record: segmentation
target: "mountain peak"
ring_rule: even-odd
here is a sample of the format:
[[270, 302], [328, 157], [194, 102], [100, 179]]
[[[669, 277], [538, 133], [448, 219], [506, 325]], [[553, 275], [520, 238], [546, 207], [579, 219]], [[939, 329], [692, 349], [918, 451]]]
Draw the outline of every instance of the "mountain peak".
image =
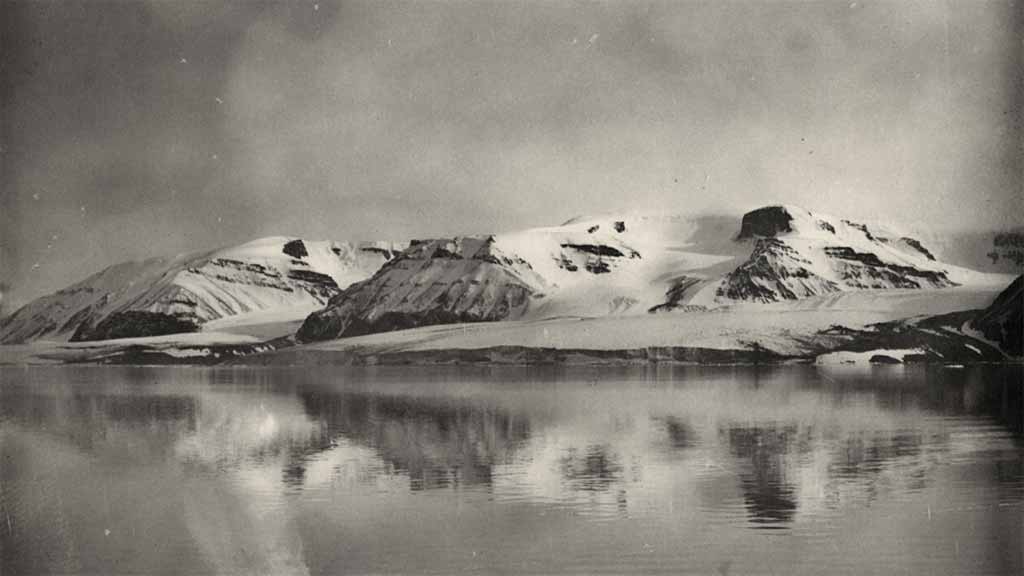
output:
[[756, 209], [745, 214], [742, 218], [740, 232], [736, 239], [745, 239], [755, 237], [773, 237], [793, 231], [794, 213], [800, 216], [811, 213], [798, 207], [783, 205], [772, 205]]

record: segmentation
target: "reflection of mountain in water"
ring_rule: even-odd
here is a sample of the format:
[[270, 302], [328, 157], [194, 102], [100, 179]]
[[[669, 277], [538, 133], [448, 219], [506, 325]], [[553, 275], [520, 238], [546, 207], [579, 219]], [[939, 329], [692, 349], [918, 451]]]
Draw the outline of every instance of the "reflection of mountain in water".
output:
[[[877, 497], [881, 484], [897, 482], [907, 491], [923, 490], [930, 469], [939, 464], [941, 454], [949, 451], [949, 434], [931, 433], [928, 440], [932, 453], [923, 453], [924, 435], [911, 431], [854, 431], [823, 430], [812, 426], [768, 424], [762, 425], [744, 425], [721, 430], [719, 434], [727, 440], [731, 452], [739, 461], [738, 474], [750, 521], [763, 527], [775, 527], [792, 521], [801, 505], [799, 479], [801, 469], [813, 469], [816, 473], [816, 490], [826, 508], [837, 508], [854, 500], [869, 503]], [[824, 464], [815, 470], [815, 460]]]
[[751, 522], [767, 524], [791, 521], [797, 509], [796, 490], [786, 477], [787, 466], [784, 460], [792, 447], [797, 431], [795, 426], [777, 427], [773, 425], [764, 427], [735, 427], [725, 431], [730, 449], [735, 456], [741, 460], [739, 476]]
[[618, 455], [608, 445], [590, 445], [582, 449], [570, 448], [560, 460], [558, 468], [564, 480], [573, 490], [592, 491], [606, 491], [615, 483], [622, 480], [623, 469]]
[[[310, 461], [340, 444], [357, 446], [380, 461], [362, 474], [394, 477], [414, 490], [472, 486], [493, 488], [497, 476], [517, 467], [526, 474], [511, 480], [516, 497], [588, 501], [633, 500], [638, 482], [651, 494], [670, 487], [650, 487], [655, 477], [634, 473], [652, 465], [669, 466], [675, 476], [693, 473], [694, 447], [708, 447], [716, 436], [731, 458], [748, 519], [759, 526], [786, 525], [806, 509], [840, 509], [852, 503], [868, 504], [896, 483], [905, 491], [922, 491], [959, 442], [944, 425], [920, 417], [931, 415], [982, 417], [1014, 432], [1020, 444], [1022, 396], [1018, 369], [935, 370], [925, 373], [873, 371], [811, 380], [787, 388], [770, 381], [757, 388], [735, 388], [736, 398], [753, 399], [762, 416], [740, 421], [746, 406], [720, 394], [724, 387], [681, 390], [688, 403], [646, 406], [642, 389], [636, 406], [601, 405], [604, 413], [593, 415], [578, 406], [551, 413], [545, 390], [529, 391], [530, 401], [511, 407], [504, 393], [468, 397], [436, 391], [426, 394], [390, 393], [368, 387], [329, 387], [274, 380], [262, 372], [259, 388], [221, 388], [217, 381], [193, 388], [170, 385], [135, 390], [89, 384], [47, 389], [0, 387], [0, 419], [57, 437], [81, 450], [129, 463], [179, 457], [189, 464], [258, 468], [268, 457], [281, 455], [282, 466], [265, 470], [290, 487], [303, 487]], [[1022, 463], [992, 470], [1011, 492], [1006, 498], [1019, 498]], [[843, 423], [816, 421], [806, 413], [772, 409], [800, 404], [843, 417]], [[644, 415], [628, 426], [611, 423], [630, 410]], [[563, 390], [562, 400], [571, 403], [589, 395]], [[141, 382], [154, 382], [153, 372], [130, 373]], [[715, 415], [709, 435], [701, 411]], [[556, 482], [546, 484], [534, 474], [549, 474]]]
[[516, 416], [497, 407], [440, 399], [358, 394], [327, 395], [319, 391], [301, 394], [301, 400], [310, 418], [321, 421], [326, 441], [341, 436], [352, 442], [372, 448], [397, 473], [408, 474], [411, 489], [418, 490], [463, 485], [491, 485], [493, 466], [508, 459], [518, 444], [528, 439], [530, 430], [529, 421], [525, 416]]
[[841, 369], [832, 377], [825, 378], [815, 385], [840, 399], [851, 394], [869, 392], [878, 407], [899, 412], [911, 409], [917, 409], [940, 413], [946, 416], [976, 416], [990, 418], [1019, 437], [1024, 433], [1024, 389], [1019, 385], [1024, 379], [1024, 367], [989, 365], [964, 369], [941, 367], [923, 368], [910, 370], [901, 368], [891, 370], [874, 368], [864, 369]]
[[198, 410], [195, 397], [184, 395], [155, 396], [118, 394], [103, 392], [76, 391], [56, 396], [40, 392], [17, 394], [5, 394], [0, 386], [0, 420], [16, 422], [61, 438], [82, 451], [107, 451], [123, 448], [121, 442], [131, 443], [133, 450], [125, 452], [119, 457], [123, 459], [145, 446], [147, 456], [160, 456], [173, 452], [173, 445], [167, 441], [195, 429]]
[[694, 447], [699, 443], [699, 439], [695, 430], [687, 421], [682, 418], [675, 416], [665, 416], [658, 419], [663, 424], [666, 438], [668, 452], [672, 453]]

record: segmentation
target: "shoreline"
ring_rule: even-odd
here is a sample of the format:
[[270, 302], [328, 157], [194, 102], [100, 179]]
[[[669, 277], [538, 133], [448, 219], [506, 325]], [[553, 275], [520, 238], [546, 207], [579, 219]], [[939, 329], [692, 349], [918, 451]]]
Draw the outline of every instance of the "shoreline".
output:
[[46, 342], [0, 346], [0, 364], [240, 365], [509, 365], [624, 366], [654, 364], [699, 365], [864, 364], [937, 364], [1018, 363], [968, 325], [993, 295], [989, 290], [945, 290], [922, 294], [918, 292], [869, 292], [755, 307], [738, 307], [727, 310], [599, 317], [573, 317], [425, 326], [301, 344], [291, 334], [263, 339], [252, 334], [216, 331], [90, 342]]

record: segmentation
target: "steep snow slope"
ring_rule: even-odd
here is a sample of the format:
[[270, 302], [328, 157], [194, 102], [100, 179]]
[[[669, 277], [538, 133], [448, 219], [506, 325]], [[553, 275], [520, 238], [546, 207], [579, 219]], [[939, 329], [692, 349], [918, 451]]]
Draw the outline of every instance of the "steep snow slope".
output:
[[571, 220], [562, 226], [532, 229], [487, 237], [434, 240], [419, 243], [382, 268], [371, 280], [354, 285], [334, 298], [324, 310], [311, 314], [297, 335], [302, 342], [434, 324], [521, 319], [532, 320], [564, 316], [632, 315], [668, 311], [697, 311], [749, 303], [764, 304], [860, 290], [932, 289], [1000, 282], [1004, 279], [942, 264], [918, 241], [887, 227], [866, 225], [812, 213], [793, 206], [773, 206], [747, 213], [740, 224], [723, 217], [690, 218], [645, 214]]
[[294, 310], [301, 316], [322, 305], [349, 284], [369, 277], [405, 246], [386, 243], [351, 244], [330, 242], [307, 242], [296, 238], [271, 237], [216, 251], [117, 264], [54, 294], [35, 300], [5, 319], [0, 327], [0, 342], [12, 343], [43, 339], [66, 340], [95, 340], [194, 331], [208, 321], [266, 310]]
[[617, 217], [578, 219], [559, 227], [539, 228], [496, 236], [496, 242], [505, 251], [522, 257], [548, 283], [545, 295], [529, 313], [530, 318], [539, 318], [564, 315], [595, 316], [645, 313], [666, 300], [666, 290], [683, 274], [697, 270], [713, 275], [715, 270], [743, 255], [745, 249], [732, 241], [733, 225], [728, 219], [717, 217], [691, 218], [652, 214], [635, 213]]

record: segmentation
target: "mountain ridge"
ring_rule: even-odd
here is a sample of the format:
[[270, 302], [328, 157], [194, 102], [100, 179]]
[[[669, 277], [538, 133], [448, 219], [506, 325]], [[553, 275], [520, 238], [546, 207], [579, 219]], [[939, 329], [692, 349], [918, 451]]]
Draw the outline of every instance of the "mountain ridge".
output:
[[948, 264], [926, 243], [894, 226], [862, 223], [813, 212], [791, 205], [771, 205], [752, 210], [739, 217], [710, 214], [691, 216], [642, 211], [573, 218], [565, 224], [486, 235], [460, 236], [400, 242], [337, 243], [276, 235], [217, 250], [117, 264], [53, 294], [34, 300], [0, 322], [0, 343], [14, 343], [45, 339], [81, 341], [142, 337], [236, 326], [251, 316], [265, 322], [284, 320], [289, 332], [301, 321], [296, 339], [306, 342], [438, 324], [575, 317], [630, 316], [685, 313], [788, 302], [855, 291], [933, 290], [1000, 283], [1006, 279]]
[[369, 277], [381, 265], [404, 248], [404, 243], [373, 242], [345, 243], [326, 241], [306, 241], [296, 237], [275, 236], [258, 239], [235, 246], [168, 257], [161, 257], [115, 264], [55, 293], [34, 300], [0, 321], [0, 343], [17, 343], [46, 338], [60, 340], [85, 341], [114, 337], [160, 335], [169, 330], [196, 331], [206, 322], [240, 314], [274, 308], [311, 308], [324, 304], [335, 294], [353, 282]]
[[[857, 290], [936, 289], [996, 281], [983, 274], [939, 262], [922, 242], [897, 230], [814, 213], [792, 205], [775, 205], [753, 210], [730, 228], [708, 216], [694, 218], [633, 212], [623, 217], [573, 218], [563, 225], [474, 238], [530, 270], [529, 280], [515, 287], [530, 297], [517, 299], [519, 306], [497, 307], [474, 303], [485, 315], [460, 307], [460, 264], [447, 253], [415, 251], [398, 257], [392, 265], [407, 259], [417, 263], [399, 277], [387, 265], [368, 281], [350, 287], [333, 298], [324, 309], [311, 314], [296, 335], [303, 342], [443, 323], [496, 321], [569, 316], [592, 317], [724, 308], [738, 304], [763, 304]], [[499, 287], [489, 293], [496, 303], [508, 295]], [[507, 265], [499, 260], [490, 263], [492, 277]], [[467, 240], [426, 240], [423, 245]]]

